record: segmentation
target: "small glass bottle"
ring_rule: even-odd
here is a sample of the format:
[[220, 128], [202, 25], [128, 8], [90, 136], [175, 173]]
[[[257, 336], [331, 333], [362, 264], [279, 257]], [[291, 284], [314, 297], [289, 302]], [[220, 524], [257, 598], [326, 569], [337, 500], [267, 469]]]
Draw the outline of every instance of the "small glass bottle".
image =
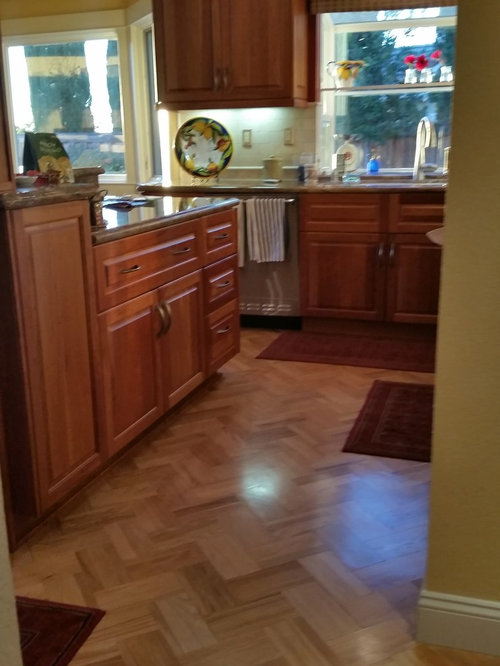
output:
[[369, 160], [368, 160], [366, 169], [368, 174], [374, 174], [378, 173], [380, 166], [380, 156], [376, 156], [372, 154], [372, 155]]

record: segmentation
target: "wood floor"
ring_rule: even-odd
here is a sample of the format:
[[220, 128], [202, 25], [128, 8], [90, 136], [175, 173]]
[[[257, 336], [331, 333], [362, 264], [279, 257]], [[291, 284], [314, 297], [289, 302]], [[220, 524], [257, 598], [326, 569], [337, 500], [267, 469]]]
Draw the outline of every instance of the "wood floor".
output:
[[430, 383], [433, 375], [352, 367], [256, 360], [255, 356], [278, 334], [270, 330], [242, 330], [242, 352], [178, 411], [158, 425], [135, 448], [68, 505], [12, 557], [16, 594], [103, 608], [107, 614], [71, 663], [80, 666], [416, 666], [469, 666], [500, 664], [498, 658], [416, 644], [414, 639], [416, 603], [425, 565], [429, 464], [341, 453], [342, 445], [374, 379]]

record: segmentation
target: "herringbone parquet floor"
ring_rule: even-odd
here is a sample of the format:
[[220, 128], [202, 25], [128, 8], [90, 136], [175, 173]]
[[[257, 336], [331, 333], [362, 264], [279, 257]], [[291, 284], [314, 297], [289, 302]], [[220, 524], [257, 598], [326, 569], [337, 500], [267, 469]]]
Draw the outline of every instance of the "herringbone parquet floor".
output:
[[17, 594], [103, 608], [108, 612], [72, 662], [77, 666], [472, 666], [500, 664], [497, 658], [415, 644], [415, 606], [424, 569], [429, 471], [429, 464], [341, 453], [342, 445], [374, 379], [430, 382], [432, 375], [340, 366], [256, 360], [255, 356], [278, 334], [272, 331], [242, 330], [242, 352], [180, 409], [160, 423], [129, 453], [77, 497], [12, 556]]

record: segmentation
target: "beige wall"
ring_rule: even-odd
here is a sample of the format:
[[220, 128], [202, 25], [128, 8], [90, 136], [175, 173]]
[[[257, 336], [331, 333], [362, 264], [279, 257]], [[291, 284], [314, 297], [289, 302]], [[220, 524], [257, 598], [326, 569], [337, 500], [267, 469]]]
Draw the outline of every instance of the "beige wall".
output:
[[77, 3], [69, 2], [66, 0], [50, 0], [47, 2], [40, 2], [40, 0], [1, 0], [0, 5], [0, 19], [26, 18], [27, 17], [42, 16], [80, 12], [92, 12], [125, 8], [133, 4], [135, 0], [81, 0]]
[[450, 180], [448, 192], [439, 326], [432, 478], [430, 539], [426, 588], [430, 591], [493, 600], [500, 600], [500, 247], [500, 125], [499, 120], [500, 92], [495, 72], [498, 55], [498, 40], [500, 21], [500, 2], [496, 0], [463, 0], [459, 5], [456, 80]]

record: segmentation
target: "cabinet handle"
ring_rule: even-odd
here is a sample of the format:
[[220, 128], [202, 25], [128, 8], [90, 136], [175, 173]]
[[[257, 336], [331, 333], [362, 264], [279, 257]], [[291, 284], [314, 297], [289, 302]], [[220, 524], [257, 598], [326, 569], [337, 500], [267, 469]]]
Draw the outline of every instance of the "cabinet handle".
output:
[[122, 274], [126, 274], [139, 271], [142, 267], [141, 265], [135, 264], [129, 268], [125, 268], [120, 270], [121, 275]]
[[217, 284], [217, 288], [225, 288], [229, 286], [232, 286], [232, 282], [230, 280], [226, 280], [225, 282]]
[[160, 319], [160, 328], [157, 334], [157, 337], [160, 337], [166, 333], [166, 325], [165, 312], [161, 303], [156, 305], [155, 306], [155, 310], [159, 313]]
[[214, 90], [218, 90], [220, 86], [220, 69], [218, 68], [217, 67], [214, 73], [213, 86]]
[[171, 252], [172, 255], [178, 255], [187, 253], [191, 251], [191, 248], [187, 247], [181, 249], [180, 250], [172, 251]]
[[223, 88], [226, 89], [228, 88], [229, 81], [228, 70], [227, 68], [223, 68], [223, 73], [222, 78], [223, 84]]
[[216, 330], [216, 334], [219, 335], [225, 334], [231, 331], [232, 329], [233, 328], [229, 325], [223, 329], [220, 329]]
[[227, 233], [221, 233], [223, 234], [219, 234], [215, 236], [214, 235], [214, 239], [219, 240], [221, 240], [229, 238], [229, 234]]
[[172, 314], [171, 307], [168, 301], [164, 301], [163, 300], [162, 305], [164, 309], [164, 312], [166, 312], [168, 318], [166, 322], [165, 327], [164, 334], [166, 334], [169, 330], [172, 324]]
[[383, 265], [384, 253], [384, 245], [385, 244], [381, 243], [378, 245], [377, 254], [377, 259], [379, 267]]
[[389, 265], [392, 266], [394, 265], [395, 254], [395, 250], [396, 248], [395, 243], [391, 243], [389, 251]]

